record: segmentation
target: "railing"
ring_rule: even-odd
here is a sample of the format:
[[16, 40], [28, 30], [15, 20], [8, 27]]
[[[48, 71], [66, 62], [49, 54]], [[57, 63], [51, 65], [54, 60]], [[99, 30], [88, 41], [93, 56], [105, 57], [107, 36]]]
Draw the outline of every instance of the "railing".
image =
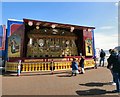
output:
[[[62, 61], [60, 62], [52, 62], [54, 63], [50, 62], [22, 62], [22, 66], [21, 64], [22, 68], [22, 72], [27, 72], [42, 71], [51, 71], [51, 69], [52, 65], [55, 71], [60, 70], [67, 70], [71, 69], [71, 61], [65, 61], [67, 62]], [[6, 71], [12, 71], [17, 72], [18, 62], [7, 62], [5, 68]], [[94, 60], [92, 59], [88, 60], [85, 60], [85, 68], [95, 67], [94, 66]]]
[[12, 71], [17, 72], [18, 63], [16, 62], [6, 62], [5, 69], [5, 71]]
[[[53, 66], [52, 64], [51, 62], [36, 62], [38, 63], [34, 62], [36, 63], [30, 62], [32, 63], [22, 63], [21, 67], [22, 65], [22, 72], [27, 72], [31, 71], [29, 72], [34, 71], [50, 71], [50, 67], [52, 66], [54, 67], [54, 70], [64, 70], [72, 68], [71, 67], [71, 62], [53, 62]], [[17, 72], [17, 68], [18, 64], [17, 62], [7, 62], [5, 69], [7, 71], [13, 71]]]
[[87, 68], [94, 67], [95, 63], [93, 59], [89, 59], [91, 60], [85, 60], [85, 63], [84, 61], [85, 66], [83, 67]]

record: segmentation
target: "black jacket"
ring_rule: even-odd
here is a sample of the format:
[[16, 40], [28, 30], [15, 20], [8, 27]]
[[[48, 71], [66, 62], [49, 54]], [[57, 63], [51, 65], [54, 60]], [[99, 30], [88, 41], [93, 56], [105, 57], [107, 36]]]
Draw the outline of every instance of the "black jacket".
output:
[[79, 61], [80, 67], [84, 64], [84, 58], [81, 58], [80, 63]]
[[100, 57], [103, 58], [105, 57], [105, 52], [103, 51], [100, 52]]
[[116, 53], [112, 53], [108, 59], [107, 58], [108, 64], [107, 68], [113, 67], [111, 68], [114, 73], [120, 73], [120, 65], [118, 61], [118, 57]]

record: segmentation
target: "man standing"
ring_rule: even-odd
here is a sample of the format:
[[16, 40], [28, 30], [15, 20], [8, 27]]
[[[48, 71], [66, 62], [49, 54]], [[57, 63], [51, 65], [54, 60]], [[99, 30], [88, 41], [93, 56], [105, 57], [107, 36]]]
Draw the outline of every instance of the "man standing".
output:
[[110, 55], [109, 58], [107, 60], [108, 63], [107, 68], [110, 69], [113, 79], [111, 82], [113, 82], [110, 84], [115, 85], [116, 85], [115, 81], [115, 77], [114, 77], [112, 69], [113, 65], [110, 63], [112, 63], [111, 60], [112, 62], [111, 57], [115, 55], [114, 50], [110, 49], [109, 50]]
[[120, 64], [118, 60], [118, 56], [115, 50], [112, 50], [111, 54], [108, 60], [108, 68], [111, 68], [113, 74], [114, 80], [116, 84], [116, 90], [112, 91], [113, 92], [117, 92], [118, 93], [119, 92], [120, 94]]
[[[104, 63], [105, 55], [106, 55], [104, 51], [102, 50], [104, 49], [101, 49], [100, 56], [100, 62], [99, 66], [103, 66], [104, 68]], [[103, 65], [101, 65], [101, 63], [103, 60]]]

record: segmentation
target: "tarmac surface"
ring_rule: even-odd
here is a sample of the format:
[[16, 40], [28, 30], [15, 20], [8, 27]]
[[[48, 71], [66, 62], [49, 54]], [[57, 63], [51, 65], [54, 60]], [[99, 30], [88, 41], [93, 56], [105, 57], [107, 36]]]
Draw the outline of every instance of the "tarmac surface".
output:
[[87, 96], [96, 97], [94, 96], [101, 97], [107, 96], [110, 97], [120, 97], [120, 96], [118, 93], [114, 93], [110, 92], [116, 88], [113, 84], [112, 86], [110, 82], [112, 80], [112, 76], [109, 70], [105, 67], [100, 67], [97, 69], [89, 69], [85, 70], [85, 74], [79, 74], [76, 76], [71, 76], [71, 71], [55, 71], [54, 74], [51, 74], [51, 72], [44, 72], [26, 73], [22, 73], [21, 76], [16, 76], [16, 74], [15, 73], [11, 74], [7, 74], [1, 75], [2, 77], [2, 95], [41, 95], [74, 95], [83, 96], [83, 97]]

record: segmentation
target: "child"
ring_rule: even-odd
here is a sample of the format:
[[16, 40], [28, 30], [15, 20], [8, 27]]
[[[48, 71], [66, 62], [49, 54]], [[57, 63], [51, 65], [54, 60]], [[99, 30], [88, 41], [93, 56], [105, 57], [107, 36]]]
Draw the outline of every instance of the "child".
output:
[[21, 70], [21, 60], [19, 60], [17, 71], [17, 75], [20, 76]]
[[74, 73], [76, 77], [77, 74], [78, 72], [78, 63], [77, 63], [75, 58], [73, 58], [72, 65], [72, 77]]

